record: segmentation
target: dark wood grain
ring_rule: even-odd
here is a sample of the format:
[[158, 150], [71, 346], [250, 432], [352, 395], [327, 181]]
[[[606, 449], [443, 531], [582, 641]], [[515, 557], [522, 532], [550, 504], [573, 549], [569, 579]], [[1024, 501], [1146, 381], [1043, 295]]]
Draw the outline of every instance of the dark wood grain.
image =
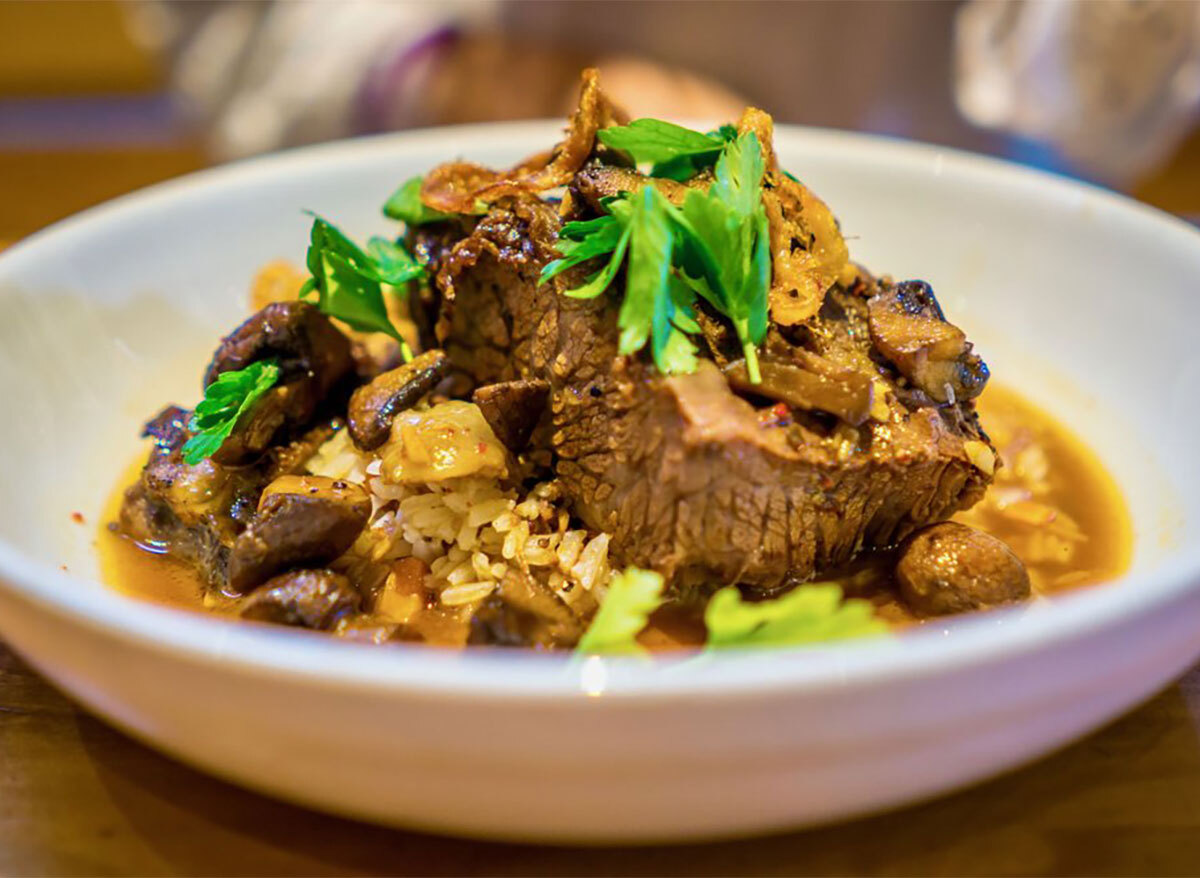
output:
[[408, 875], [813, 875], [830, 874], [1193, 875], [1200, 871], [1200, 670], [1106, 729], [1039, 763], [973, 789], [923, 805], [842, 825], [744, 842], [636, 849], [575, 850], [451, 840], [378, 828], [313, 813], [252, 794], [190, 770], [138, 744], [83, 713], [0, 646], [0, 875], [289, 875], [391, 874]]

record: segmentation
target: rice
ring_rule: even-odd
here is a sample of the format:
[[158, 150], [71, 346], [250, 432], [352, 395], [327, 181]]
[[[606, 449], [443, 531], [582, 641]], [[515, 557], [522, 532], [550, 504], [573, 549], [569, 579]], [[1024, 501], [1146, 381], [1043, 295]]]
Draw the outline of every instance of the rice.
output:
[[[508, 577], [528, 577], [558, 595], [568, 607], [581, 616], [590, 614], [602, 599], [611, 574], [608, 558], [609, 535], [570, 527], [570, 514], [561, 505], [561, 492], [553, 482], [541, 482], [522, 495], [489, 471], [437, 480], [399, 482], [388, 477], [398, 450], [389, 441], [375, 453], [360, 452], [342, 429], [320, 447], [306, 465], [310, 473], [364, 484], [373, 501], [370, 525], [335, 566], [376, 594], [374, 612], [389, 617], [412, 617], [413, 595], [400, 595], [400, 579], [391, 574], [397, 562], [415, 558], [425, 565], [423, 585], [437, 605], [468, 613], [493, 594], [503, 591]], [[472, 440], [459, 450], [488, 444]]]

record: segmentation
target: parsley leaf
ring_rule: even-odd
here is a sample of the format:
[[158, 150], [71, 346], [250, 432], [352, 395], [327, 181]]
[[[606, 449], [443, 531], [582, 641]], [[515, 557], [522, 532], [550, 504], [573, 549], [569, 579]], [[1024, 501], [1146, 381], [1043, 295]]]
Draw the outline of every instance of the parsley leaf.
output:
[[[889, 630], [887, 624], [874, 616], [872, 604], [862, 599], [844, 599], [841, 587], [835, 584], [813, 584], [799, 587], [781, 597], [759, 602], [744, 601], [736, 587], [726, 587], [716, 592], [706, 606], [704, 616], [707, 633], [705, 651], [727, 648], [792, 646], [884, 634]], [[613, 576], [607, 595], [576, 649], [576, 653], [607, 653], [642, 654], [646, 650], [637, 642], [637, 635], [647, 626], [650, 615], [663, 604], [664, 579], [654, 571], [630, 567]]]
[[280, 368], [272, 361], [255, 361], [243, 369], [223, 372], [205, 389], [205, 399], [197, 405], [189, 421], [189, 427], [196, 433], [183, 445], [182, 454], [185, 464], [194, 465], [216, 453], [238, 422], [278, 380]]
[[609, 261], [604, 268], [593, 274], [583, 286], [567, 291], [566, 295], [573, 298], [587, 299], [596, 297], [605, 291], [611, 283], [624, 259], [630, 239], [630, 232], [627, 225], [619, 237], [615, 248]]
[[732, 142], [737, 139], [738, 135], [737, 127], [731, 124], [723, 124], [718, 128], [706, 133], [710, 137], [717, 138], [726, 143]]
[[446, 213], [429, 208], [420, 200], [420, 191], [423, 180], [421, 176], [415, 176], [404, 182], [389, 198], [383, 208], [383, 213], [389, 218], [403, 222], [410, 227], [454, 218], [454, 214]]
[[613, 199], [605, 204], [612, 213], [590, 221], [568, 223], [563, 227], [557, 247], [564, 257], [545, 266], [541, 275], [542, 283], [586, 260], [609, 255], [608, 262], [582, 285], [565, 293], [572, 298], [593, 298], [606, 291], [628, 254], [625, 291], [618, 317], [620, 354], [634, 354], [653, 339], [652, 352], [657, 367], [666, 375], [695, 371], [695, 346], [682, 332], [698, 330], [690, 307], [695, 294], [678, 280], [671, 265], [676, 230], [671, 203], [653, 186], [645, 186], [637, 195]]
[[611, 213], [590, 221], [566, 223], [561, 232], [557, 248], [565, 257], [550, 263], [543, 269], [539, 282], [544, 283], [564, 271], [589, 259], [611, 253], [609, 261], [603, 268], [590, 276], [584, 285], [565, 292], [568, 297], [585, 299], [597, 297], [608, 288], [624, 260], [631, 238], [632, 207], [625, 194], [606, 199], [602, 203]]
[[666, 201], [654, 186], [647, 185], [638, 193], [628, 230], [630, 241], [625, 293], [618, 317], [620, 333], [618, 353], [632, 354], [644, 347], [651, 332], [657, 301], [664, 300], [670, 304], [669, 283], [673, 244], [673, 232], [669, 214], [662, 208]]
[[547, 264], [541, 272], [540, 283], [545, 283], [557, 275], [585, 261], [617, 250], [626, 229], [614, 215], [605, 215], [593, 220], [567, 223], [561, 229], [557, 248], [562, 257]]
[[389, 319], [381, 284], [399, 285], [424, 275], [424, 269], [399, 245], [382, 238], [373, 238], [366, 253], [334, 226], [315, 214], [306, 261], [311, 277], [300, 290], [301, 299], [317, 295], [317, 307], [328, 316], [341, 320], [355, 330], [366, 332], [383, 332], [400, 342], [402, 353], [407, 362], [413, 355], [407, 343]]
[[581, 286], [565, 293], [578, 299], [598, 296], [610, 286], [628, 253], [624, 296], [619, 314], [620, 354], [633, 354], [650, 342], [654, 362], [663, 374], [689, 373], [696, 369], [696, 347], [686, 334], [700, 332], [693, 315], [696, 296], [700, 296], [731, 322], [742, 345], [749, 377], [755, 384], [760, 380], [757, 349], [768, 329], [768, 293], [772, 270], [766, 213], [760, 196], [765, 162], [755, 133], [738, 135], [731, 129], [719, 132], [727, 140], [714, 169], [714, 181], [707, 191], [691, 190], [678, 209], [653, 185], [646, 185], [635, 195], [626, 194], [603, 202], [609, 214], [584, 222], [570, 222], [563, 227], [557, 247], [563, 257], [548, 264], [541, 273], [542, 283], [590, 259], [608, 256], [608, 262]]
[[854, 638], [887, 632], [887, 624], [874, 617], [871, 603], [860, 599], [843, 600], [842, 587], [833, 584], [801, 586], [778, 598], [759, 602], [745, 602], [736, 587], [723, 588], [712, 596], [705, 610], [705, 622], [708, 632], [706, 647], [710, 649], [734, 647], [785, 646]]
[[681, 156], [711, 153], [714, 158], [724, 145], [720, 137], [702, 133], [667, 122], [651, 118], [643, 118], [632, 121], [626, 126], [618, 126], [600, 129], [596, 136], [607, 146], [627, 153], [637, 162], [666, 162]]
[[652, 353], [656, 364], [661, 371], [667, 374], [689, 374], [697, 369], [696, 345], [687, 337], [686, 332], [698, 333], [700, 329], [694, 318], [692, 292], [672, 273], [668, 279], [669, 289], [668, 294], [657, 297], [652, 318]]
[[636, 636], [647, 624], [650, 614], [662, 604], [663, 577], [656, 572], [630, 567], [614, 575], [609, 585], [607, 595], [576, 648], [577, 653], [645, 653], [644, 648], [636, 641]]
[[[683, 154], [667, 160], [656, 162], [650, 169], [650, 176], [671, 179], [682, 182], [711, 167], [719, 156], [721, 147], [710, 151]], [[721, 146], [737, 138], [737, 129], [731, 125], [723, 125], [718, 129], [707, 133], [707, 137], [717, 139]]]
[[375, 278], [381, 282], [393, 286], [401, 286], [409, 281], [423, 277], [425, 273], [424, 269], [405, 248], [386, 238], [375, 236], [368, 241], [367, 252], [374, 264]]
[[653, 163], [649, 176], [684, 181], [711, 166], [717, 160], [726, 144], [737, 137], [737, 129], [728, 124], [712, 131], [703, 133], [657, 119], [644, 118], [632, 121], [629, 125], [606, 128], [597, 132], [597, 136], [604, 144], [627, 153], [638, 163]]
[[687, 279], [695, 290], [729, 318], [741, 341], [751, 382], [760, 381], [756, 348], [766, 335], [771, 265], [766, 214], [761, 201], [761, 185], [765, 167], [760, 145], [754, 132], [746, 132], [729, 144], [716, 163], [714, 183], [707, 192], [690, 190], [680, 210], [684, 221], [681, 225], [688, 238], [681, 257], [681, 264]]

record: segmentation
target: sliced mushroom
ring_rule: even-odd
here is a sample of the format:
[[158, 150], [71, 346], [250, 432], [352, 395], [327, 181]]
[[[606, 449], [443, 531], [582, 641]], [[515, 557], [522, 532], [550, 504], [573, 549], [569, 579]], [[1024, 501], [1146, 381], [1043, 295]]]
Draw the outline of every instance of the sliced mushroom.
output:
[[827, 412], [854, 426], [862, 424], [869, 417], [874, 397], [873, 385], [868, 375], [839, 367], [822, 358], [810, 355], [803, 364], [763, 360], [760, 364], [761, 383], [751, 383], [744, 361], [740, 359], [729, 364], [723, 370], [731, 387], [741, 392], [755, 394], [780, 401], [796, 408]]
[[604, 200], [622, 193], [638, 193], [645, 185], [652, 185], [673, 204], [681, 205], [690, 189], [702, 189], [711, 184], [712, 174], [703, 174], [685, 183], [665, 178], [650, 178], [638, 173], [636, 169], [620, 167], [597, 160], [591, 160], [575, 176], [572, 181], [575, 192], [595, 211], [605, 213]]
[[379, 375], [369, 383], [357, 389], [351, 397], [348, 413], [349, 433], [358, 448], [369, 451], [380, 447], [389, 437], [392, 424], [397, 414], [411, 407], [437, 386], [450, 370], [450, 362], [442, 350], [431, 350], [418, 356], [408, 363]]
[[270, 304], [252, 316], [222, 341], [206, 372], [205, 385], [209, 385], [223, 372], [245, 368], [256, 361], [274, 359], [280, 368], [280, 379], [255, 407], [251, 414], [236, 426], [233, 433], [213, 456], [217, 462], [230, 465], [240, 464], [260, 454], [278, 439], [280, 431], [306, 427], [330, 393], [353, 369], [350, 341], [319, 310], [304, 302], [290, 301]]
[[246, 593], [281, 572], [292, 568], [324, 565], [342, 555], [354, 542], [368, 521], [371, 510], [371, 501], [365, 489], [358, 485], [324, 476], [280, 476], [266, 488], [260, 501], [257, 514], [247, 529], [239, 535], [231, 551], [229, 563], [229, 588], [236, 593]]
[[472, 396], [472, 401], [476, 404], [502, 444], [511, 452], [518, 453], [526, 447], [533, 431], [545, 410], [549, 392], [549, 382], [538, 379], [498, 383], [477, 389]]
[[921, 281], [907, 281], [883, 289], [868, 301], [869, 335], [881, 352], [916, 386], [936, 402], [947, 403], [972, 399], [981, 393], [989, 377], [989, 370], [980, 357], [972, 352], [972, 347], [961, 330], [947, 321], [929, 285]]
[[896, 568], [896, 575], [902, 596], [912, 609], [922, 615], [941, 615], [982, 609], [1027, 599], [1031, 592], [1030, 580], [1024, 565], [1006, 544], [993, 536], [955, 522], [944, 522], [921, 529], [904, 544]]
[[271, 579], [246, 599], [241, 612], [242, 617], [252, 620], [319, 630], [328, 630], [343, 618], [358, 612], [361, 605], [361, 596], [347, 577], [326, 569], [289, 571]]

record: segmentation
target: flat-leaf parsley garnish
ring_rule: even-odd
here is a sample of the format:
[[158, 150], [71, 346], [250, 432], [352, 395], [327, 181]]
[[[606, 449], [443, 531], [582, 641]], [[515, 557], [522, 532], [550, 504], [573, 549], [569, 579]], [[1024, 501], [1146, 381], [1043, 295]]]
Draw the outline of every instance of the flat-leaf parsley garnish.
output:
[[663, 177], [680, 181], [686, 180], [715, 163], [726, 143], [735, 139], [738, 134], [733, 126], [727, 125], [708, 133], [702, 133], [657, 119], [645, 118], [632, 121], [629, 125], [606, 128], [597, 132], [597, 136], [606, 146], [623, 151], [640, 163], [651, 163], [650, 176]]
[[419, 199], [423, 178], [417, 175], [405, 181], [389, 198], [383, 208], [383, 213], [389, 218], [400, 221], [411, 227], [454, 218], [455, 214], [446, 213], [429, 208]]
[[365, 252], [333, 225], [315, 214], [306, 261], [311, 277], [300, 290], [301, 299], [317, 295], [316, 306], [326, 315], [340, 320], [357, 331], [386, 333], [400, 343], [402, 354], [406, 362], [412, 359], [411, 348], [389, 319], [381, 284], [402, 288], [408, 281], [424, 277], [424, 268], [398, 243], [381, 237], [372, 237]]
[[736, 587], [723, 588], [711, 597], [705, 611], [705, 623], [708, 633], [706, 645], [709, 649], [737, 647], [784, 646], [839, 640], [885, 633], [888, 625], [875, 617], [870, 602], [859, 599], [844, 599], [841, 587], [834, 584], [803, 585], [778, 598], [757, 602], [746, 602]]
[[604, 600], [588, 628], [576, 647], [577, 653], [644, 653], [645, 649], [636, 640], [637, 634], [644, 629], [652, 612], [662, 603], [663, 577], [658, 573], [631, 567], [613, 576]]
[[715, 181], [707, 192], [688, 191], [681, 210], [688, 234], [684, 236], [681, 264], [685, 281], [732, 322], [742, 346], [750, 379], [758, 384], [757, 345], [763, 341], [768, 327], [768, 295], [772, 270], [766, 213], [762, 204], [761, 187], [765, 168], [760, 145], [754, 132], [746, 132], [728, 145], [715, 167]]
[[276, 383], [280, 373], [279, 367], [272, 361], [255, 361], [243, 369], [223, 372], [205, 389], [205, 397], [196, 407], [189, 421], [189, 427], [195, 434], [183, 445], [182, 454], [185, 464], [194, 465], [216, 453], [237, 424]]
[[707, 190], [689, 189], [681, 207], [674, 206], [650, 183], [635, 194], [625, 193], [604, 203], [609, 214], [584, 222], [570, 222], [563, 227], [557, 247], [561, 257], [545, 266], [541, 275], [542, 283], [588, 260], [608, 256], [608, 262], [582, 285], [566, 292], [569, 296], [585, 298], [600, 295], [610, 286], [623, 262], [626, 266], [626, 289], [620, 313], [620, 353], [633, 354], [651, 340], [655, 364], [666, 374], [690, 373], [696, 368], [695, 346], [686, 335], [699, 332], [693, 316], [697, 295], [730, 321], [741, 343], [750, 380], [759, 382], [757, 347], [766, 335], [771, 266], [767, 220], [760, 196], [765, 162], [755, 133], [747, 132], [724, 143], [714, 169], [714, 181]]
[[[745, 601], [736, 587], [721, 588], [709, 600], [703, 616], [707, 632], [705, 650], [770, 646], [795, 646], [883, 634], [888, 630], [887, 624], [874, 616], [872, 604], [862, 599], [844, 599], [842, 588], [836, 583], [801, 585], [781, 597], [757, 602]], [[577, 653], [640, 654], [646, 652], [636, 638], [645, 629], [651, 615], [664, 601], [662, 576], [654, 571], [628, 568], [614, 576], [607, 595], [576, 649]]]

